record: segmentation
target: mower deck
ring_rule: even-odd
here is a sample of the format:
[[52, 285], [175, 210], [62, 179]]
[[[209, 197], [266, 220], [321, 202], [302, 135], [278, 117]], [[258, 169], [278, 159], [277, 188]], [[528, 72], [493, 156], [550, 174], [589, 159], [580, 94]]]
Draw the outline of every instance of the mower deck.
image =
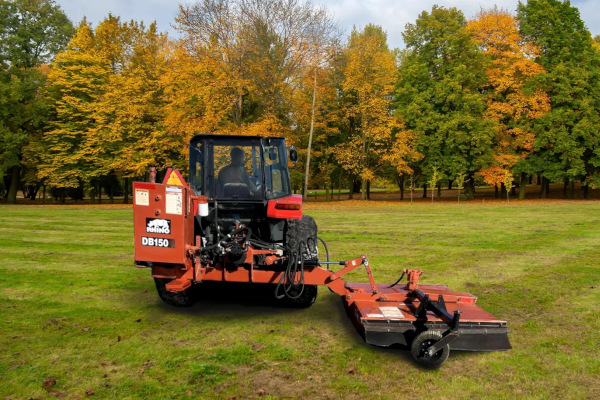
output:
[[[448, 323], [428, 309], [416, 317], [421, 302], [413, 290], [408, 290], [403, 286], [390, 288], [385, 285], [377, 285], [377, 292], [374, 296], [372, 288], [369, 284], [356, 284], [348, 283], [345, 287], [349, 294], [343, 298], [348, 315], [366, 342], [373, 345], [386, 347], [394, 345], [409, 346], [416, 333], [424, 330], [444, 332], [448, 329]], [[453, 315], [457, 310], [460, 314], [460, 324], [456, 332], [459, 336], [449, 344], [452, 350], [478, 351], [498, 351], [511, 349], [507, 334], [508, 330], [506, 322], [498, 319], [475, 304], [477, 298], [470, 293], [450, 291], [445, 285], [425, 285], [419, 284], [418, 289], [432, 300], [439, 302], [440, 296], [449, 315]]]

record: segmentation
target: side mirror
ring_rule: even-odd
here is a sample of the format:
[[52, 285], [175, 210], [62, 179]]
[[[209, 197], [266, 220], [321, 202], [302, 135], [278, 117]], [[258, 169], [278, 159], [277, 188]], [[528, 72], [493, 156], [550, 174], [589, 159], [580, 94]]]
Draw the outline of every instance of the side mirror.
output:
[[294, 162], [295, 164], [298, 160], [298, 152], [293, 146], [289, 148], [289, 157], [290, 161]]

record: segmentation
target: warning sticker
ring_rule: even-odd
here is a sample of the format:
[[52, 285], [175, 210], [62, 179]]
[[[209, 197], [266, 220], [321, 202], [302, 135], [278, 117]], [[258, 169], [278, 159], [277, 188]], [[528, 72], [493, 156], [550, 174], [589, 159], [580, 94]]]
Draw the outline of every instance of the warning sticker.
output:
[[172, 192], [166, 192], [165, 197], [165, 211], [167, 214], [171, 214], [182, 215], [182, 197], [183, 199], [182, 193]]
[[181, 193], [182, 192], [182, 188], [181, 187], [171, 186], [167, 186], [166, 189], [166, 191], [177, 192]]
[[136, 189], [135, 192], [135, 203], [136, 205], [149, 206], [149, 192], [148, 190], [140, 189]]
[[168, 184], [166, 185], [172, 185], [183, 186], [183, 184], [181, 180], [175, 170], [172, 170], [166, 183]]
[[379, 308], [381, 312], [384, 316], [386, 318], [404, 318], [403, 314], [398, 307], [379, 307]]

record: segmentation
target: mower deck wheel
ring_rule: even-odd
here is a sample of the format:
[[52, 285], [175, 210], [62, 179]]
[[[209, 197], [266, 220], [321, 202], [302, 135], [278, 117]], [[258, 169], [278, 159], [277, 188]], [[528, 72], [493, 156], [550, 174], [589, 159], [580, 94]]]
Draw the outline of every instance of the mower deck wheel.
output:
[[418, 363], [427, 368], [437, 368], [445, 362], [449, 356], [450, 350], [450, 346], [446, 345], [436, 353], [430, 356], [426, 351], [427, 349], [442, 338], [442, 334], [437, 331], [423, 331], [414, 338], [411, 347], [411, 352], [414, 358]]
[[160, 298], [166, 303], [173, 306], [182, 307], [189, 307], [195, 304], [197, 299], [193, 292], [194, 289], [191, 287], [184, 291], [178, 293], [174, 293], [167, 291], [166, 284], [171, 281], [168, 279], [154, 278], [157, 290]]

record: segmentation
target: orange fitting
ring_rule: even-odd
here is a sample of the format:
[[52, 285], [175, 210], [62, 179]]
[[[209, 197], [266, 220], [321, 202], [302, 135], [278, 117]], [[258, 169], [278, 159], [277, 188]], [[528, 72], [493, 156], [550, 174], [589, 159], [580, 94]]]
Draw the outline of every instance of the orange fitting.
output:
[[418, 269], [404, 269], [403, 272], [407, 275], [407, 279], [408, 281], [406, 287], [407, 290], [414, 290], [418, 289], [418, 282], [419, 278], [422, 273], [422, 271]]

